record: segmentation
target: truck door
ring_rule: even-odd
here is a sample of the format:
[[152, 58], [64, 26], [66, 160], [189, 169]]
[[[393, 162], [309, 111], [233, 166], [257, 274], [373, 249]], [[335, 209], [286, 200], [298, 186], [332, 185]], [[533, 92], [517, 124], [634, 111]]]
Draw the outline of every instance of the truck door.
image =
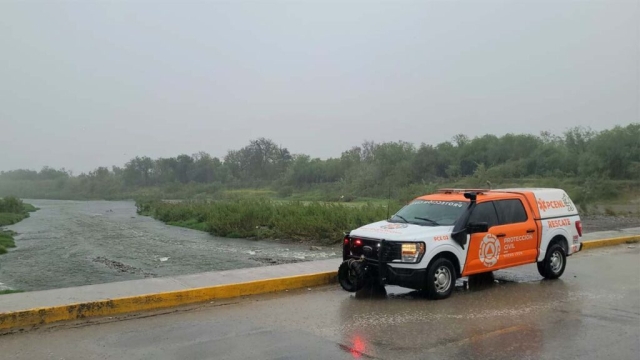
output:
[[470, 235], [469, 243], [467, 247], [467, 257], [462, 275], [465, 276], [477, 273], [491, 271], [500, 267], [500, 242], [495, 234], [497, 234], [496, 227], [499, 223], [497, 213], [494, 205], [492, 201], [487, 201], [478, 203], [470, 216], [468, 223], [485, 222], [488, 224], [488, 232], [484, 233], [474, 233]]
[[501, 248], [499, 265], [500, 268], [513, 266], [535, 262], [538, 254], [538, 230], [534, 218], [526, 211], [522, 198], [514, 198], [494, 201], [494, 205], [496, 209], [498, 218], [498, 224], [491, 230], [500, 241]]

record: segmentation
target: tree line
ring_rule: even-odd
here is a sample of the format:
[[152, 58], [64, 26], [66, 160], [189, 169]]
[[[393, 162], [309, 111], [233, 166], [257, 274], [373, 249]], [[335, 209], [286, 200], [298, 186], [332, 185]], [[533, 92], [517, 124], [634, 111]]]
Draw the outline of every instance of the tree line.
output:
[[556, 178], [630, 180], [640, 179], [640, 122], [601, 131], [595, 131], [581, 127], [572, 128], [560, 135], [544, 132], [538, 135], [525, 134], [487, 135], [471, 138], [462, 134], [436, 145], [426, 144], [415, 145], [404, 141], [377, 143], [369, 141], [344, 151], [340, 157], [325, 159], [314, 158], [304, 154], [291, 154], [289, 150], [268, 139], [258, 138], [239, 150], [231, 150], [222, 158], [213, 157], [205, 152], [166, 158], [134, 157], [122, 167], [99, 167], [92, 171], [76, 175], [66, 170], [46, 167], [39, 171], [21, 169], [0, 173], [0, 196], [12, 194], [23, 197], [96, 198], [112, 199], [143, 193], [145, 189], [163, 188], [167, 194], [191, 187], [197, 193], [210, 193], [229, 188], [274, 188], [284, 197], [294, 192], [320, 189], [349, 196], [385, 197], [389, 189], [402, 189], [416, 184], [449, 183], [471, 177], [489, 183], [499, 183], [505, 179], [534, 178]]

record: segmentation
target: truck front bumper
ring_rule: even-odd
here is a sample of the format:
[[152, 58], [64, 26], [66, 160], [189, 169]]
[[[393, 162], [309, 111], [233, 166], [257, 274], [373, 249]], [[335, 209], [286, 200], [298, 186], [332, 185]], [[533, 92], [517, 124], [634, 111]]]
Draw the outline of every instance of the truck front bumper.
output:
[[427, 274], [426, 269], [416, 269], [394, 268], [390, 266], [386, 265], [387, 267], [387, 275], [385, 283], [389, 285], [395, 285], [408, 288], [417, 289], [422, 289], [425, 287]]
[[390, 246], [386, 241], [382, 240], [374, 257], [356, 256], [351, 256], [345, 253], [343, 259], [348, 262], [351, 259], [361, 262], [364, 267], [367, 277], [375, 283], [382, 285], [395, 285], [415, 289], [424, 289], [426, 282], [427, 273], [426, 269], [415, 269], [395, 267], [389, 264], [401, 264], [396, 262], [388, 261], [389, 257], [388, 252]]

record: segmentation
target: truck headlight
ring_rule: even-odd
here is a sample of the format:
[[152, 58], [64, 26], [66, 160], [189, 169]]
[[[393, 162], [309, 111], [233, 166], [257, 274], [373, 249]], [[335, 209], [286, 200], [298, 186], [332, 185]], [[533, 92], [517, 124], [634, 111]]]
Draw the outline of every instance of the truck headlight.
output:
[[401, 254], [401, 261], [404, 262], [414, 263], [418, 262], [421, 258], [425, 251], [425, 243], [402, 243]]

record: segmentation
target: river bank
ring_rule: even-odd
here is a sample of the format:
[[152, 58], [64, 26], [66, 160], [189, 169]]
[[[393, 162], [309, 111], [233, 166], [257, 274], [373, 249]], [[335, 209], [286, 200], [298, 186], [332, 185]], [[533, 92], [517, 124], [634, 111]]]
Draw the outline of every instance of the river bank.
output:
[[1, 227], [15, 224], [29, 217], [31, 212], [39, 210], [31, 204], [24, 203], [19, 199], [12, 197], [7, 197], [5, 198], [0, 198], [0, 255], [6, 254], [9, 248], [16, 248], [14, 237], [17, 233], [13, 231], [4, 229]]
[[331, 245], [341, 242], [344, 232], [388, 217], [388, 213], [395, 213], [400, 207], [396, 202], [388, 207], [370, 203], [354, 206], [341, 203], [287, 201], [283, 202], [264, 199], [243, 199], [235, 201], [215, 201], [211, 202], [195, 201], [175, 202], [157, 201], [138, 201], [136, 204], [139, 214], [150, 216], [165, 223], [208, 232], [215, 236], [237, 238], [266, 239], [303, 242], [318, 245]]

